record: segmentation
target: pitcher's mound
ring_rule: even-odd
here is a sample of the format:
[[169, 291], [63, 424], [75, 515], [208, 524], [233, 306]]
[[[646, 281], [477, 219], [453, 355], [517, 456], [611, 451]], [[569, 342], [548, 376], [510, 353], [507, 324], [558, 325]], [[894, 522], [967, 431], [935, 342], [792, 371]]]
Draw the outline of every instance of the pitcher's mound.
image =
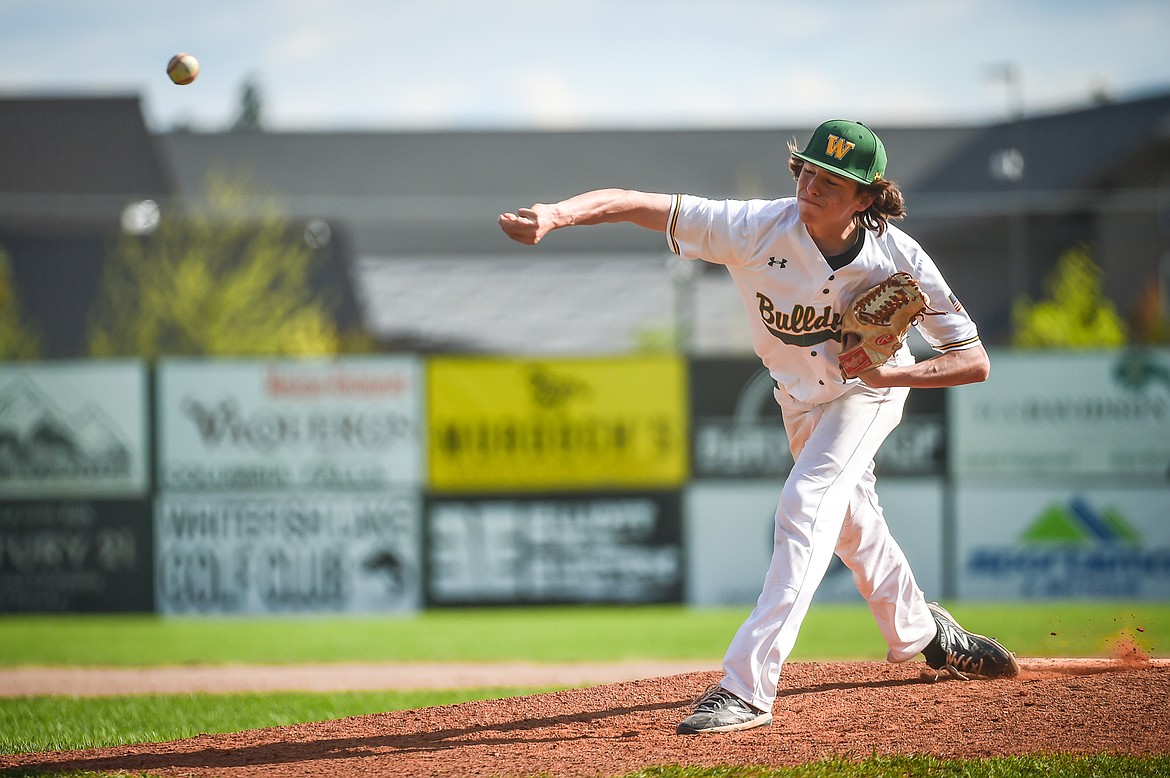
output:
[[724, 735], [677, 736], [673, 730], [698, 695], [721, 676], [719, 672], [694, 672], [530, 696], [389, 713], [224, 735], [205, 735], [181, 741], [75, 752], [0, 757], [0, 767], [30, 766], [61, 771], [125, 771], [180, 776], [330, 776], [363, 774], [417, 776], [614, 776], [652, 765], [793, 765], [834, 757], [868, 758], [873, 755], [928, 754], [945, 758], [1048, 753], [1170, 754], [1170, 664], [1164, 660], [1022, 660], [1020, 678], [984, 682], [922, 681], [919, 662], [895, 666], [877, 662], [791, 663], [785, 669], [772, 726]]

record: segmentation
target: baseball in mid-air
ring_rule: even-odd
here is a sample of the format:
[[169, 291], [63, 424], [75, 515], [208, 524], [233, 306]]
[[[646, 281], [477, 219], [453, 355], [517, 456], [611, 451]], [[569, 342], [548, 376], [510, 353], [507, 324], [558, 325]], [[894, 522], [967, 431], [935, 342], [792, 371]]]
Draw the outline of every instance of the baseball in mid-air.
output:
[[175, 84], [184, 85], [192, 83], [198, 75], [199, 69], [199, 62], [193, 55], [186, 53], [178, 53], [170, 59], [167, 66], [167, 74]]

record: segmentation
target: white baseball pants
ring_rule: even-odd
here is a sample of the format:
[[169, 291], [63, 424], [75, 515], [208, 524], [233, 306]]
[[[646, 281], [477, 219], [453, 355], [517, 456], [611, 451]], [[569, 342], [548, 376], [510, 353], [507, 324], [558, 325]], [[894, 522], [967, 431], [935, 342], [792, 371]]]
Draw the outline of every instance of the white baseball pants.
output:
[[861, 385], [832, 401], [818, 406], [799, 403], [781, 390], [776, 391], [795, 464], [781, 492], [775, 519], [774, 552], [755, 608], [736, 633], [724, 657], [722, 687], [758, 708], [770, 711], [775, 700], [782, 666], [793, 649], [802, 621], [835, 552], [852, 572], [855, 583], [868, 604], [889, 647], [888, 660], [896, 663], [914, 658], [934, 637], [937, 630], [905, 556], [889, 531], [876, 495], [873, 458], [883, 441], [900, 422], [908, 388], [874, 389]]

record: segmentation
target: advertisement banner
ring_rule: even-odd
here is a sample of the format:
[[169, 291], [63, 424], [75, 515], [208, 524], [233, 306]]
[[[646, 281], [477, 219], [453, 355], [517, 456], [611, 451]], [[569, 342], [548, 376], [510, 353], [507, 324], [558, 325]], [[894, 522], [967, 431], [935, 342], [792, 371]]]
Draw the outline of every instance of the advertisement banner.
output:
[[158, 479], [161, 492], [240, 492], [304, 490], [356, 492], [379, 491], [389, 486], [415, 484], [422, 480], [420, 364], [415, 357], [353, 358], [329, 360], [238, 361], [165, 360], [158, 368]]
[[[691, 605], [716, 606], [754, 603], [760, 592], [774, 547], [774, 518], [782, 484], [757, 481], [712, 481], [693, 484], [684, 493], [684, 536], [686, 540], [686, 602]], [[919, 586], [933, 599], [942, 597], [943, 565], [942, 515], [944, 499], [942, 482], [936, 479], [899, 479], [879, 483], [880, 499], [888, 525], [910, 562]], [[835, 556], [813, 601], [861, 601], [850, 572]]]
[[756, 358], [733, 358], [694, 358], [690, 363], [692, 431], [692, 472], [695, 479], [725, 478], [730, 479], [760, 477], [780, 480], [788, 474], [793, 463], [779, 408], [774, 397], [775, 385], [767, 371]]
[[959, 561], [958, 594], [965, 599], [992, 601], [1046, 599], [1099, 599], [1170, 600], [1170, 486], [1120, 489], [1071, 489], [1054, 486], [1007, 486], [999, 483], [959, 488], [957, 495]]
[[[779, 408], [773, 395], [775, 386], [769, 374], [755, 358], [704, 358], [691, 361], [692, 455], [692, 473], [696, 479], [737, 479], [758, 477], [781, 479], [787, 475], [793, 463]], [[942, 475], [946, 470], [945, 390], [911, 390], [900, 425], [889, 436], [875, 458], [878, 474], [905, 476]]]
[[678, 494], [671, 492], [606, 495], [553, 495], [514, 499], [482, 496], [463, 499], [433, 499], [427, 509], [428, 604], [436, 605], [564, 603], [652, 603], [679, 602], [682, 588], [682, 564]]
[[153, 592], [150, 503], [145, 500], [71, 501], [0, 501], [0, 612], [149, 612], [153, 607]]
[[147, 371], [143, 362], [112, 360], [88, 362], [33, 363], [3, 363], [0, 367], [0, 498], [123, 497], [144, 497], [149, 489], [149, 454], [147, 424]]
[[428, 362], [429, 460], [430, 485], [434, 491], [538, 491], [589, 488], [656, 488], [676, 486], [685, 480], [688, 467], [685, 363], [674, 357], [542, 360], [434, 358]]
[[1032, 478], [1041, 474], [1074, 479], [1086, 476], [1111, 476], [1163, 481], [1170, 472], [1170, 349], [1082, 353], [1070, 352], [993, 352], [991, 378], [988, 382], [952, 389], [951, 419], [954, 468], [957, 475]]
[[412, 489], [385, 494], [352, 496], [323, 493], [214, 496], [171, 495], [158, 499], [155, 515], [156, 600], [159, 613], [232, 613], [377, 612], [416, 610], [421, 604], [419, 499]]

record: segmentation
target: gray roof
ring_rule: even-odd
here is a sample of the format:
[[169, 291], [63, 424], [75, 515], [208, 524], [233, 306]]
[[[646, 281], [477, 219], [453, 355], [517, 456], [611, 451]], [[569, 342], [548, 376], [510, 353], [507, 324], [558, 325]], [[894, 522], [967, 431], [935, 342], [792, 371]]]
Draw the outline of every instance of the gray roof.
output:
[[[602, 187], [636, 188], [647, 191], [686, 192], [715, 197], [776, 197], [795, 193], [787, 165], [787, 140], [804, 140], [813, 128], [650, 131], [385, 133], [285, 133], [169, 134], [162, 139], [182, 193], [195, 196], [204, 189], [208, 170], [246, 171], [258, 191], [277, 193], [297, 218], [323, 218], [346, 227], [358, 255], [400, 255], [507, 252], [513, 249], [494, 225], [497, 213]], [[890, 176], [909, 188], [980, 131], [975, 128], [939, 127], [880, 130], [891, 157]], [[587, 235], [557, 235], [557, 252], [609, 250], [656, 251], [661, 240], [632, 227], [616, 226]]]
[[1107, 103], [1089, 108], [1057, 114], [1024, 118], [1018, 121], [994, 125], [973, 134], [943, 157], [938, 165], [918, 182], [923, 193], [951, 192], [994, 193], [1010, 190], [1014, 185], [993, 175], [989, 161], [996, 152], [1009, 148], [1019, 149], [1025, 162], [1022, 185], [1027, 188], [1047, 192], [1076, 192], [1106, 184], [1119, 168], [1153, 153], [1170, 142], [1170, 94], [1161, 94], [1119, 103]]
[[[296, 218], [323, 218], [347, 231], [357, 255], [488, 254], [513, 250], [495, 227], [496, 214], [539, 201], [554, 201], [582, 191], [607, 186], [739, 198], [788, 196], [795, 190], [787, 168], [787, 141], [805, 142], [813, 127], [777, 127], [749, 129], [443, 132], [278, 133], [170, 134], [161, 138], [181, 191], [191, 196], [202, 192], [209, 170], [247, 171], [258, 191], [278, 193]], [[1170, 136], [1170, 92], [1124, 102], [985, 126], [876, 127], [888, 150], [890, 178], [898, 182], [908, 201], [907, 226], [920, 231], [925, 218], [983, 215], [1003, 216], [1023, 193], [1032, 208], [1059, 209], [1107, 182], [1119, 165], [1132, 164], [1164, 146]], [[578, 251], [657, 251], [658, 238], [628, 226], [608, 226], [605, 230], [557, 235], [555, 250], [541, 246], [538, 251], [560, 254]], [[1009, 148], [1019, 149], [1026, 164], [1023, 180], [1013, 183], [992, 174], [991, 157]]]
[[154, 138], [144, 124], [138, 96], [84, 97], [53, 96], [0, 99], [0, 227], [18, 228], [30, 221], [41, 225], [48, 223], [76, 228], [80, 222], [116, 224], [123, 208], [132, 200], [163, 198], [171, 189], [169, 174]]

